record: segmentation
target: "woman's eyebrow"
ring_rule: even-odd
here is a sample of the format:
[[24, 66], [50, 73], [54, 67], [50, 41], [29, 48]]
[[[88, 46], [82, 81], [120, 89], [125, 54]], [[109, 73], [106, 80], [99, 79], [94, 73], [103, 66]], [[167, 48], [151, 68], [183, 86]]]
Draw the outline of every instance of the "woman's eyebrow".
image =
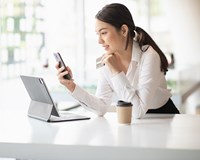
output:
[[97, 31], [100, 32], [103, 30], [108, 28], [102, 28]]

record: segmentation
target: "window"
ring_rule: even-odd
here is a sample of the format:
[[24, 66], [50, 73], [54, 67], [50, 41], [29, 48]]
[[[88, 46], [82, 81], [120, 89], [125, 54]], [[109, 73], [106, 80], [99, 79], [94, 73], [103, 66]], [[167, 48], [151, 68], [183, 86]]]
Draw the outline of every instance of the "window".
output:
[[[53, 52], [60, 52], [66, 64], [70, 66], [74, 73], [74, 77], [79, 84], [85, 87], [89, 90], [94, 91], [97, 79], [97, 75], [95, 62], [97, 57], [98, 57], [104, 52], [97, 42], [97, 37], [95, 33], [94, 22], [95, 14], [106, 4], [114, 2], [119, 2], [125, 4], [131, 11], [136, 25], [140, 26], [149, 32], [156, 38], [156, 42], [162, 44], [169, 40], [167, 25], [157, 26], [162, 24], [162, 18], [165, 15], [162, 1], [158, 0], [117, 0], [119, 1], [109, 0], [96, 1], [90, 0], [80, 0], [76, 1], [72, 0], [53, 0], [49, 1], [41, 0], [22, 0], [18, 1], [12, 0], [0, 0], [0, 20], [1, 18], [0, 29], [1, 33], [0, 38], [0, 80], [6, 80], [18, 78], [20, 74], [28, 74], [42, 76], [47, 80], [51, 90], [55, 91], [59, 91], [63, 90], [63, 87], [59, 87], [56, 75], [56, 71], [54, 67], [56, 62], [53, 56]], [[160, 33], [166, 37], [161, 39], [158, 35], [159, 35]], [[157, 29], [161, 28], [157, 36]], [[170, 43], [168, 47], [169, 49], [171, 44]]]

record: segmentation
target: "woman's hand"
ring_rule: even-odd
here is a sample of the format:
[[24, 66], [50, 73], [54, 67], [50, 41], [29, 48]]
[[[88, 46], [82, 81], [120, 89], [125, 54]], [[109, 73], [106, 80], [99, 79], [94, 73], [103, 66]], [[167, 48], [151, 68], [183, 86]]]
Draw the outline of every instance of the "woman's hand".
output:
[[117, 53], [107, 53], [102, 56], [102, 60], [101, 60], [103, 64], [106, 64], [114, 75], [115, 74], [122, 72], [120, 71], [124, 71], [124, 66], [123, 66], [120, 58], [119, 53], [115, 52]]
[[59, 68], [59, 63], [57, 63], [55, 67], [56, 67], [57, 71], [57, 75], [59, 82], [65, 86], [69, 91], [73, 92], [75, 88], [76, 84], [75, 85], [74, 81], [72, 77], [70, 80], [66, 79], [65, 80], [63, 76], [69, 74], [70, 74], [71, 78], [72, 76], [73, 78], [71, 69], [67, 66], [66, 69], [66, 71], [64, 67]]

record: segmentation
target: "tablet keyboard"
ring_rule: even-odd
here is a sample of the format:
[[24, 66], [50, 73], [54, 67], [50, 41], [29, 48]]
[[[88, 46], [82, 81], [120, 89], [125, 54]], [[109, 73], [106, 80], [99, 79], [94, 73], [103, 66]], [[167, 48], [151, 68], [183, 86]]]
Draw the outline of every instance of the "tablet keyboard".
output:
[[72, 113], [63, 113], [65, 114], [60, 114], [60, 117], [54, 116], [52, 114], [49, 120], [51, 122], [67, 121], [79, 120], [90, 119], [89, 117], [88, 117]]

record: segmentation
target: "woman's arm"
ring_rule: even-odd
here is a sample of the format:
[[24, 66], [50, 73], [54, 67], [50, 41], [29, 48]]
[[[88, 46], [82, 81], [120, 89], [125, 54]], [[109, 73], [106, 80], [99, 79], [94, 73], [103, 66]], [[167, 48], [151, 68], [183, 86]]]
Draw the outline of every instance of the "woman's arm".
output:
[[114, 87], [114, 89], [120, 99], [130, 102], [133, 104], [133, 110], [134, 116], [135, 118], [139, 118], [143, 117], [151, 105], [153, 98], [157, 98], [154, 95], [160, 83], [160, 77], [162, 73], [161, 74], [160, 67], [160, 60], [159, 56], [155, 51], [151, 49], [150, 51], [148, 48], [148, 51], [141, 54], [145, 54], [141, 57], [141, 60], [138, 65], [137, 67], [135, 76], [138, 76], [138, 78], [133, 80], [135, 80], [137, 84], [134, 88], [132, 81], [131, 83], [129, 81], [124, 73], [122, 72], [116, 75], [112, 78], [112, 82]]
[[87, 109], [100, 116], [103, 116], [111, 106], [112, 98], [113, 94], [113, 90], [108, 82], [105, 77], [102, 70], [102, 72], [100, 72], [100, 77], [99, 77], [96, 91], [96, 95], [94, 95], [90, 94], [83, 89], [77, 85], [72, 95], [75, 99], [79, 100], [79, 101], [82, 105], [83, 106]]
[[70, 68], [68, 66], [66, 71], [63, 72], [64, 68], [59, 68], [58, 63], [56, 66], [58, 73], [57, 72], [58, 79], [60, 82], [62, 84], [68, 89], [70, 94], [77, 100], [79, 101], [82, 106], [96, 114], [100, 116], [102, 116], [106, 113], [109, 108], [111, 104], [112, 96], [113, 92], [110, 86], [107, 81], [103, 75], [103, 73], [100, 77], [98, 81], [96, 96], [93, 95], [88, 93], [88, 92], [76, 84], [73, 79], [69, 80], [63, 78], [64, 75], [69, 73], [72, 78], [72, 72]]

